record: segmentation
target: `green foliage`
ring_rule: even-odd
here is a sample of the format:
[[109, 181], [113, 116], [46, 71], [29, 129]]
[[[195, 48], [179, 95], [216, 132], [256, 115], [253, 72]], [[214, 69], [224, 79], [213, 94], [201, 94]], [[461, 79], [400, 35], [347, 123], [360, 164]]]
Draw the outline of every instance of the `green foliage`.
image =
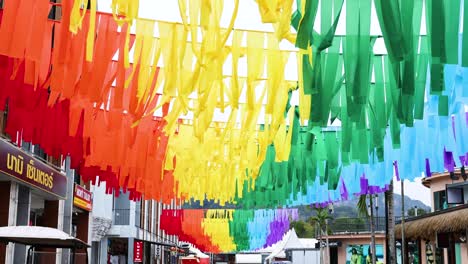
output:
[[367, 208], [367, 195], [362, 195], [358, 197], [360, 198], [359, 199], [357, 205], [358, 215], [361, 216], [365, 217], [369, 217], [368, 211]]
[[315, 233], [315, 229], [313, 225], [312, 226], [309, 222], [298, 220], [300, 221], [294, 221], [290, 223], [290, 228], [294, 228], [298, 237], [301, 238], [310, 238], [314, 237]]

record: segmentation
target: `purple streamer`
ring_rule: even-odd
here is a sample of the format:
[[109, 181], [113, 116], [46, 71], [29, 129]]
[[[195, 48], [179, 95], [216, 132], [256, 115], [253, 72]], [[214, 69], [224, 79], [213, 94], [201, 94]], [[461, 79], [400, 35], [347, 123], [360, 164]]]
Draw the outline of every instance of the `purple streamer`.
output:
[[432, 175], [432, 173], [430, 167], [430, 162], [428, 158], [425, 159], [426, 175], [427, 177], [431, 177]]
[[272, 245], [276, 243], [282, 239], [284, 234], [289, 230], [290, 224], [289, 217], [291, 217], [291, 220], [294, 221], [298, 219], [298, 208], [292, 209], [277, 209], [274, 220], [270, 223], [269, 227], [270, 231], [268, 237], [267, 235], [266, 241], [263, 247], [267, 247]]
[[400, 179], [398, 167], [398, 162], [396, 161], [394, 161], [395, 174], [397, 181], [400, 181]]
[[348, 192], [345, 184], [343, 180], [343, 178], [341, 178], [341, 183], [340, 188], [341, 198], [344, 200], [348, 200]]
[[453, 157], [453, 153], [449, 151], [446, 151], [445, 146], [444, 149], [444, 168], [447, 169], [448, 172], [454, 172], [455, 163]]
[[363, 174], [363, 175], [360, 179], [360, 184], [361, 190], [360, 195], [362, 195], [367, 194], [368, 190], [368, 181], [366, 177], [365, 179], [365, 174]]

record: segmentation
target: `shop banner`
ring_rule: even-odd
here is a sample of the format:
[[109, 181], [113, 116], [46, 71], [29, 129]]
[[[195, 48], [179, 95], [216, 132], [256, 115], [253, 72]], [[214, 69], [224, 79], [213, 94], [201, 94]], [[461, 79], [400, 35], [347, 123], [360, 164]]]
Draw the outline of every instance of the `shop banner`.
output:
[[27, 154], [22, 150], [8, 142], [0, 138], [0, 172], [5, 174], [34, 188], [42, 190], [60, 198], [65, 200], [66, 196], [67, 178], [57, 170], [41, 161]]
[[139, 241], [135, 240], [134, 243], [134, 260], [132, 260], [136, 263], [140, 263], [143, 262], [143, 241]]
[[92, 209], [92, 199], [91, 192], [87, 190], [81, 186], [75, 183], [74, 192], [74, 198], [73, 200], [74, 206], [78, 207], [87, 211], [91, 211]]

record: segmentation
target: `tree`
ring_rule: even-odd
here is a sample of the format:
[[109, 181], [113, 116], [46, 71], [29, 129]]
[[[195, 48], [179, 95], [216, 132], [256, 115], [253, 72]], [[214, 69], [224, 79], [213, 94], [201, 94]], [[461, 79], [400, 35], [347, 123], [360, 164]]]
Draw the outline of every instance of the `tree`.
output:
[[321, 259], [321, 263], [323, 263], [323, 259], [322, 240], [322, 236], [327, 232], [326, 240], [326, 244], [327, 250], [326, 249], [327, 257], [327, 264], [329, 261], [329, 245], [328, 236], [329, 232], [328, 227], [328, 220], [332, 220], [334, 218], [328, 214], [328, 209], [326, 208], [315, 208], [316, 212], [315, 216], [309, 218], [309, 222], [313, 224], [318, 225], [319, 235], [320, 253]]
[[298, 237], [301, 238], [312, 238], [315, 231], [314, 227], [309, 223], [301, 220], [298, 221], [294, 221], [290, 223], [290, 228], [294, 228]]

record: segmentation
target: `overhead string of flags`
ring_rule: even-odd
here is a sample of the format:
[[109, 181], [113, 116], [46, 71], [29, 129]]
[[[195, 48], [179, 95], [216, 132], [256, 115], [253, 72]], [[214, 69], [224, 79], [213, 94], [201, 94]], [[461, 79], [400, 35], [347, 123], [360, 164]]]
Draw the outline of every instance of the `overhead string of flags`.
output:
[[[5, 2], [1, 15], [0, 34], [0, 110], [9, 110], [6, 131], [14, 141], [38, 144], [51, 156], [70, 156], [73, 168], [86, 180], [106, 183], [109, 193], [120, 188], [130, 191], [133, 199], [152, 199], [165, 201], [215, 200], [222, 205], [228, 202], [249, 209], [327, 203], [348, 199], [354, 195], [384, 192], [394, 175], [402, 179], [410, 179], [468, 165], [468, 145], [464, 137], [468, 130], [467, 96], [468, 35], [459, 29], [466, 24], [461, 1], [416, 0], [399, 2], [396, 8], [392, 2], [378, 0], [334, 1], [257, 1], [262, 21], [273, 25], [274, 33], [234, 29], [234, 22], [239, 12], [239, 1], [235, 1], [228, 27], [221, 27], [220, 21], [223, 8], [222, 0], [179, 0], [181, 23], [138, 18], [138, 0], [112, 0], [112, 13], [97, 12], [96, 1], [65, 0], [59, 5], [42, 1], [20, 0]], [[379, 37], [371, 34], [372, 5], [376, 12], [387, 54], [375, 53], [373, 47]], [[296, 81], [284, 77], [293, 56], [297, 64]], [[61, 16], [55, 20], [49, 18], [50, 8], [59, 8]], [[296, 50], [280, 49], [281, 40], [295, 44]], [[335, 34], [340, 20], [345, 22], [345, 35]], [[424, 25], [426, 34], [419, 33]]]

